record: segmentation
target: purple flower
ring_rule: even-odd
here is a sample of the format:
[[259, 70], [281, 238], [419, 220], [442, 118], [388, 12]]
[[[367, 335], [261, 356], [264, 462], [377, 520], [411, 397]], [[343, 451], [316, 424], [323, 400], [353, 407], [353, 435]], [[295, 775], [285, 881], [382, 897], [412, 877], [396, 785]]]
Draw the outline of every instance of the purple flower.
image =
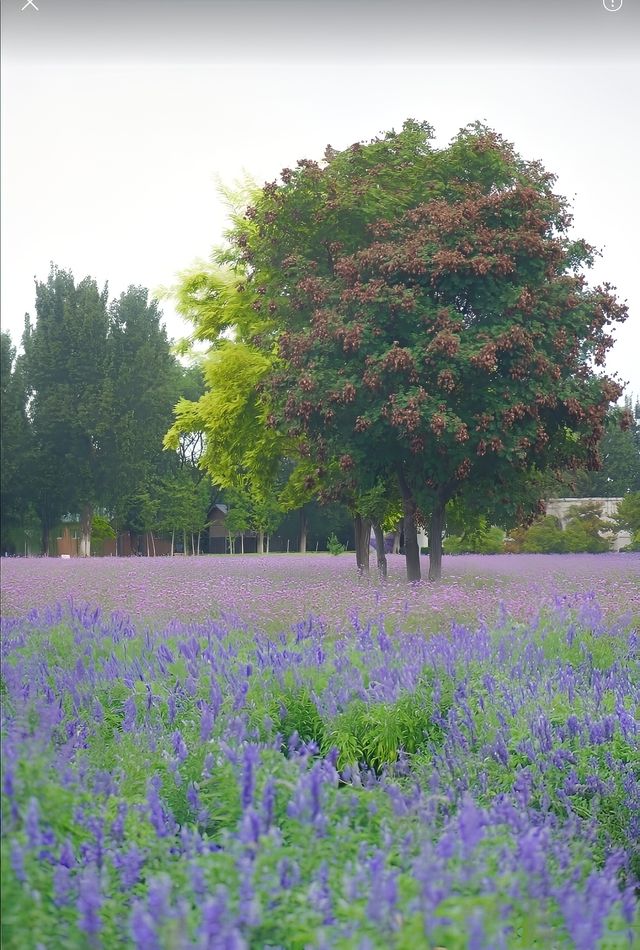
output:
[[149, 819], [156, 832], [157, 836], [161, 838], [173, 833], [175, 824], [171, 815], [163, 806], [158, 789], [159, 781], [156, 776], [149, 781], [147, 791], [147, 799]]
[[99, 933], [101, 926], [99, 911], [102, 905], [100, 881], [97, 871], [90, 866], [84, 871], [79, 880], [77, 906], [80, 917], [78, 927], [91, 937]]
[[160, 950], [160, 944], [154, 921], [150, 913], [145, 908], [141, 901], [135, 901], [133, 908], [130, 923], [130, 931], [136, 950]]
[[173, 724], [176, 716], [176, 701], [175, 697], [172, 692], [168, 698], [167, 704], [168, 712], [168, 718], [169, 724]]
[[11, 867], [17, 879], [23, 884], [26, 880], [26, 875], [24, 863], [24, 849], [16, 839], [13, 839], [11, 843], [10, 855]]
[[40, 810], [38, 801], [34, 796], [29, 799], [25, 817], [25, 828], [29, 845], [33, 848], [37, 847], [42, 842], [42, 836], [40, 828]]
[[458, 828], [464, 851], [466, 858], [470, 855], [484, 835], [483, 826], [486, 820], [485, 813], [477, 807], [468, 794], [464, 799], [459, 811], [458, 820]]
[[167, 916], [169, 911], [169, 903], [172, 885], [171, 880], [168, 874], [160, 874], [150, 880], [148, 887], [148, 908], [151, 915], [157, 924], [161, 922], [163, 918]]
[[61, 864], [54, 867], [53, 878], [53, 890], [55, 902], [59, 906], [64, 906], [70, 903], [70, 897], [72, 889], [72, 876], [69, 867]]
[[67, 868], [72, 868], [76, 865], [76, 861], [72, 845], [67, 837], [62, 847], [60, 853], [60, 865], [61, 865]]
[[255, 768], [259, 761], [260, 756], [259, 747], [250, 744], [245, 747], [243, 757], [242, 783], [241, 796], [242, 807], [245, 808], [252, 803], [255, 783]]
[[172, 740], [174, 753], [180, 763], [184, 762], [188, 756], [188, 752], [186, 744], [180, 731], [176, 730], [172, 735]]
[[123, 731], [128, 732], [132, 731], [135, 725], [137, 716], [137, 709], [135, 700], [133, 696], [130, 696], [125, 702], [123, 707], [124, 715], [122, 726]]
[[264, 830], [268, 831], [273, 821], [276, 796], [276, 788], [274, 776], [269, 776], [265, 783], [262, 795], [262, 821]]
[[140, 879], [140, 873], [143, 866], [145, 858], [143, 852], [134, 844], [125, 852], [115, 852], [114, 858], [114, 862], [120, 874], [121, 884], [123, 890], [127, 891], [131, 890]]
[[211, 736], [215, 719], [214, 713], [211, 707], [207, 705], [202, 712], [200, 730], [200, 740], [202, 744], [205, 744]]
[[119, 844], [121, 843], [124, 837], [124, 831], [125, 821], [128, 809], [126, 802], [122, 801], [118, 805], [118, 810], [117, 815], [111, 826], [111, 836], [114, 841]]
[[288, 890], [298, 884], [300, 880], [300, 870], [296, 862], [288, 858], [283, 858], [278, 862], [277, 869], [279, 877], [280, 888], [283, 890]]

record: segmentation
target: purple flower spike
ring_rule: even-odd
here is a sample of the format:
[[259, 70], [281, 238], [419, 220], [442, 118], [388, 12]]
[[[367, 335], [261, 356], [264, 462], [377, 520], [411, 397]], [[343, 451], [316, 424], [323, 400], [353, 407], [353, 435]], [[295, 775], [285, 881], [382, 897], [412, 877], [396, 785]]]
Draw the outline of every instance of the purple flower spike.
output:
[[26, 875], [24, 863], [24, 850], [17, 840], [13, 839], [11, 843], [10, 857], [12, 869], [17, 879], [23, 884], [26, 880]]
[[160, 944], [153, 919], [150, 913], [146, 911], [142, 902], [138, 901], [134, 904], [131, 916], [130, 931], [136, 950], [160, 950]]
[[101, 928], [101, 922], [99, 912], [102, 905], [102, 900], [99, 875], [96, 870], [91, 867], [85, 870], [80, 880], [77, 907], [80, 916], [79, 925], [80, 929], [90, 936], [94, 936], [98, 934]]

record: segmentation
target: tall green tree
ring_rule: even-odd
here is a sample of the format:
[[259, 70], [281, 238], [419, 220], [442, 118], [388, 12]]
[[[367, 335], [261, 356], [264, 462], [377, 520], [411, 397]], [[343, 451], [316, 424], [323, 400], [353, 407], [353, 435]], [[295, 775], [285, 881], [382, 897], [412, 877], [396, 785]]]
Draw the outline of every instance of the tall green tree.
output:
[[640, 492], [640, 400], [633, 401], [632, 397], [627, 396], [623, 407], [615, 406], [607, 416], [606, 427], [599, 450], [602, 467], [593, 471], [578, 471], [574, 477], [575, 489], [577, 497], [619, 497], [631, 492]]
[[36, 488], [36, 505], [43, 524], [43, 550], [48, 550], [48, 532], [55, 519], [63, 511], [79, 511], [81, 522], [80, 554], [89, 556], [93, 509], [104, 496], [107, 467], [107, 441], [111, 422], [105, 386], [108, 366], [107, 337], [108, 331], [107, 288], [100, 290], [94, 280], [87, 277], [76, 285], [71, 273], [52, 266], [47, 281], [36, 283], [36, 319], [34, 324], [27, 322], [23, 338], [25, 377], [30, 398], [29, 410], [37, 453], [38, 484]]
[[30, 503], [29, 488], [33, 474], [33, 448], [32, 435], [27, 414], [27, 403], [22, 360], [16, 357], [16, 350], [8, 333], [3, 330], [0, 334], [0, 516], [2, 551], [13, 550], [14, 544], [10, 536], [11, 531], [19, 526]]
[[[182, 274], [178, 285], [170, 292], [178, 310], [194, 327], [191, 342], [207, 343], [210, 348], [199, 364], [205, 383], [204, 391], [183, 395], [175, 409], [175, 419], [164, 439], [165, 447], [178, 453], [184, 462], [197, 449], [197, 463], [217, 485], [230, 492], [235, 500], [230, 517], [233, 534], [256, 529], [259, 553], [263, 550], [264, 538], [276, 527], [282, 511], [299, 508], [304, 529], [304, 505], [312, 496], [294, 462], [286, 463], [290, 440], [270, 425], [270, 399], [260, 386], [271, 369], [273, 356], [268, 349], [255, 346], [255, 339], [270, 337], [276, 329], [269, 314], [259, 315], [248, 306], [244, 286], [246, 274], [243, 268], [226, 267], [214, 256], [212, 264], [202, 264]], [[303, 548], [306, 530], [300, 530]]]
[[626, 495], [618, 505], [616, 516], [614, 521], [615, 525], [618, 530], [627, 530], [631, 535], [630, 549], [636, 551], [640, 550], [640, 490]]
[[608, 407], [621, 395], [621, 387], [601, 371], [611, 340], [608, 329], [628, 315], [608, 285], [590, 288], [582, 272], [593, 261], [593, 248], [568, 236], [571, 219], [566, 201], [553, 192], [554, 178], [539, 163], [526, 161], [498, 134], [478, 124], [463, 129], [445, 149], [434, 148], [430, 126], [408, 120], [401, 130], [338, 152], [329, 148], [322, 163], [306, 160], [282, 172], [281, 181], [267, 184], [236, 226], [229, 260], [247, 270], [247, 279], [236, 290], [259, 319], [276, 330], [253, 334], [249, 341], [266, 355], [259, 390], [270, 403], [269, 425], [309, 453], [320, 469], [336, 460], [354, 492], [362, 480], [394, 479], [403, 501], [408, 579], [421, 578], [416, 524], [425, 522], [429, 531], [430, 579], [440, 578], [445, 507], [453, 498], [472, 498], [488, 512], [497, 506], [512, 520], [536, 509], [543, 473], [564, 468], [596, 467]]
[[170, 467], [169, 459], [163, 449], [163, 437], [172, 419], [173, 408], [178, 401], [184, 386], [192, 388], [191, 373], [182, 368], [172, 353], [157, 302], [149, 299], [147, 288], [131, 286], [110, 304], [107, 349], [108, 360], [105, 384], [105, 398], [111, 422], [105, 445], [105, 494], [102, 503], [115, 512], [120, 527], [126, 527], [122, 512], [127, 509], [129, 497], [143, 490], [152, 478], [158, 477]]
[[184, 554], [188, 551], [188, 539], [191, 538], [191, 554], [200, 553], [200, 535], [207, 525], [207, 519], [213, 500], [212, 486], [208, 477], [192, 465], [186, 464], [163, 476], [156, 484], [158, 523], [159, 529], [171, 533], [172, 543], [170, 553], [174, 552], [176, 532], [182, 534]]

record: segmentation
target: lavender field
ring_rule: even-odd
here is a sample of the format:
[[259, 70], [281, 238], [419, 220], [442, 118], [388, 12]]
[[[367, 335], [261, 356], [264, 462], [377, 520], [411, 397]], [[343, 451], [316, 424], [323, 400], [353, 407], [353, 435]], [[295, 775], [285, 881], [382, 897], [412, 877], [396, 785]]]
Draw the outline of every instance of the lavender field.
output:
[[405, 585], [402, 560], [391, 558], [389, 584], [355, 578], [352, 557], [330, 555], [107, 560], [5, 559], [2, 564], [2, 946], [9, 948], [425, 948], [580, 948], [632, 948], [640, 944], [640, 555], [448, 557], [442, 585]]

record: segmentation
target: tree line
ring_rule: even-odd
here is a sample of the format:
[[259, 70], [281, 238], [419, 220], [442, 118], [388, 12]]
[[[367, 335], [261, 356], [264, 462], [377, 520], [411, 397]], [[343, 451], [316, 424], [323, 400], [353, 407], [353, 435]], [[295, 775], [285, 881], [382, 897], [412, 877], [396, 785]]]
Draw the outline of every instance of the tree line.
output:
[[[134, 553], [155, 554], [157, 535], [170, 539], [170, 549], [197, 554], [207, 547], [200, 544], [212, 504], [219, 502], [226, 507], [230, 550], [242, 551], [245, 533], [258, 534], [258, 551], [264, 548], [265, 539], [278, 530], [280, 546], [305, 549], [308, 535], [317, 548], [333, 530], [350, 541], [349, 515], [340, 505], [322, 509], [311, 498], [300, 512], [291, 510], [292, 498], [260, 497], [239, 481], [224, 490], [199, 464], [206, 440], [204, 431], [185, 432], [167, 452], [162, 440], [171, 425], [176, 404], [200, 399], [206, 388], [198, 361], [183, 365], [165, 331], [159, 306], [144, 287], [132, 286], [113, 300], [90, 276], [77, 282], [72, 273], [53, 265], [45, 281], [36, 281], [34, 317], [26, 316], [20, 354], [6, 331], [0, 334], [1, 541], [3, 553], [19, 553], [26, 532], [45, 555], [56, 550], [50, 533], [68, 516], [80, 516], [79, 554], [88, 555], [107, 539], [116, 539], [116, 554], [121, 536], [129, 534], [136, 545]], [[272, 486], [284, 488], [291, 465], [283, 458]]]
[[[158, 306], [143, 287], [133, 286], [110, 302], [107, 287], [100, 288], [90, 276], [76, 282], [71, 272], [52, 266], [46, 281], [35, 282], [35, 320], [27, 316], [19, 356], [8, 333], [1, 334], [2, 406], [2, 550], [12, 550], [12, 533], [31, 524], [39, 525], [41, 552], [49, 553], [51, 529], [68, 513], [78, 513], [81, 525], [80, 554], [89, 555], [94, 524], [100, 532], [145, 531], [153, 517], [152, 509], [161, 494], [165, 521], [189, 525], [190, 512], [203, 492], [203, 474], [184, 452], [163, 452], [162, 439], [171, 421], [173, 409], [180, 398], [198, 399], [204, 389], [198, 367], [183, 367], [172, 353]], [[96, 521], [96, 512], [107, 512], [109, 528]]]
[[621, 495], [640, 489], [640, 441], [637, 405], [617, 406], [623, 387], [603, 370], [613, 327], [628, 317], [609, 284], [591, 287], [585, 277], [597, 251], [572, 235], [570, 209], [541, 163], [524, 159], [500, 135], [480, 124], [468, 125], [444, 148], [435, 148], [429, 123], [407, 120], [402, 128], [339, 151], [328, 146], [322, 161], [303, 159], [262, 188], [247, 185], [233, 200], [226, 244], [209, 261], [182, 274], [172, 293], [177, 310], [193, 325], [191, 341], [209, 347], [203, 360], [185, 368], [171, 349], [157, 304], [142, 287], [131, 287], [114, 300], [89, 276], [77, 283], [71, 273], [53, 266], [46, 281], [36, 283], [35, 320], [26, 319], [20, 355], [2, 333], [2, 543], [25, 518], [38, 520], [43, 551], [48, 551], [50, 530], [64, 513], [78, 512], [81, 522], [81, 553], [89, 554], [92, 531], [104, 515], [115, 535], [126, 529], [150, 536], [158, 529], [186, 539], [203, 524], [212, 501], [225, 499], [230, 537], [255, 532], [258, 552], [283, 520], [296, 520], [299, 550], [305, 551], [310, 516], [326, 505], [351, 516], [357, 569], [368, 572], [373, 531], [380, 573], [386, 574], [385, 533], [401, 528], [408, 580], [421, 578], [418, 528], [428, 530], [429, 578], [440, 578], [443, 537], [463, 523], [461, 536], [534, 523], [550, 495]]

